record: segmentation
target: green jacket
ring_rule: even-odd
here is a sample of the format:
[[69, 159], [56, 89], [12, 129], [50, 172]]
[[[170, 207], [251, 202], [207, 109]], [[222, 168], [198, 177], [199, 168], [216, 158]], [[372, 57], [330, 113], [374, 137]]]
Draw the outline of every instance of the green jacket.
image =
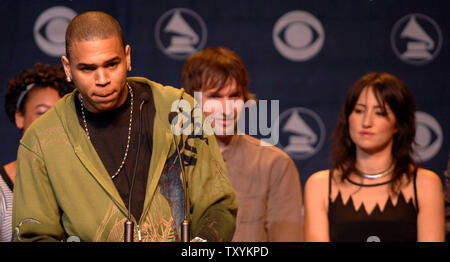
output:
[[[77, 236], [83, 241], [123, 241], [124, 225], [128, 211], [113, 182], [79, 122], [74, 103], [75, 91], [64, 97], [50, 110], [31, 125], [21, 140], [18, 152], [17, 175], [14, 191], [13, 216], [13, 229], [16, 241], [64, 241], [71, 236]], [[184, 157], [196, 160], [185, 168], [188, 184], [188, 197], [189, 215], [191, 222], [191, 237], [199, 236], [210, 241], [230, 241], [234, 232], [237, 207], [237, 201], [227, 175], [225, 167], [214, 136], [182, 136], [176, 136], [177, 144], [181, 146]], [[174, 241], [179, 239], [180, 214], [173, 214], [177, 210], [162, 192], [159, 180], [171, 178], [166, 174], [180, 169], [173, 166], [178, 160], [168, 119], [172, 103], [183, 98], [193, 105], [193, 99], [181, 90], [159, 84], [143, 78], [134, 77], [127, 80], [150, 86], [156, 110], [153, 129], [153, 146], [143, 212], [139, 220], [132, 218], [135, 223], [135, 241]]]

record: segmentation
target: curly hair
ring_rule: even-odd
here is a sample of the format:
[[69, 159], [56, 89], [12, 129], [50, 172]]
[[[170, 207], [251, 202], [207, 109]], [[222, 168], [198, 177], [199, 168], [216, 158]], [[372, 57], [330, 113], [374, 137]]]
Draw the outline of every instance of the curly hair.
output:
[[351, 87], [346, 96], [345, 101], [338, 119], [338, 122], [332, 137], [332, 146], [331, 155], [334, 169], [341, 170], [342, 172], [341, 180], [343, 181], [348, 178], [351, 173], [356, 171], [355, 165], [356, 159], [356, 147], [349, 134], [349, 117], [353, 110], [360, 95], [365, 88], [371, 87], [379, 104], [385, 110], [385, 105], [388, 104], [396, 118], [396, 127], [398, 131], [393, 138], [392, 155], [396, 162], [391, 185], [392, 192], [398, 193], [400, 188], [403, 175], [406, 175], [408, 182], [413, 178], [413, 172], [418, 167], [412, 157], [413, 153], [413, 145], [415, 137], [415, 105], [412, 93], [403, 82], [393, 75], [386, 73], [370, 73], [363, 76]]
[[26, 104], [28, 95], [24, 96], [19, 108], [17, 108], [17, 104], [19, 97], [23, 91], [25, 91], [28, 85], [34, 84], [33, 88], [43, 88], [50, 87], [57, 91], [60, 97], [62, 97], [73, 90], [73, 84], [66, 81], [66, 77], [61, 65], [53, 65], [37, 63], [31, 68], [22, 71], [17, 75], [8, 81], [8, 88], [5, 94], [5, 111], [10, 121], [15, 125], [15, 114], [17, 110], [24, 113], [24, 105]]

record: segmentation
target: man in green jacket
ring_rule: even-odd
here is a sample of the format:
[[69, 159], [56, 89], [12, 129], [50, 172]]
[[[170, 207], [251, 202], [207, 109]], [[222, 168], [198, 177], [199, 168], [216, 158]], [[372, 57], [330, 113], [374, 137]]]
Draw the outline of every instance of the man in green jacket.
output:
[[68, 81], [73, 81], [76, 90], [63, 98], [49, 111], [30, 127], [21, 141], [18, 153], [17, 179], [14, 191], [13, 226], [15, 241], [65, 241], [70, 237], [86, 241], [124, 241], [125, 223], [134, 222], [134, 241], [179, 241], [181, 237], [181, 225], [186, 217], [191, 223], [191, 236], [210, 241], [230, 241], [234, 232], [237, 202], [229, 181], [215, 138], [206, 134], [196, 135], [173, 134], [169, 116], [175, 105], [181, 101], [193, 105], [193, 99], [181, 90], [159, 84], [141, 77], [127, 78], [127, 70], [131, 71], [130, 46], [125, 44], [120, 26], [114, 18], [102, 12], [86, 12], [75, 17], [68, 26], [66, 34], [66, 56], [61, 57]]

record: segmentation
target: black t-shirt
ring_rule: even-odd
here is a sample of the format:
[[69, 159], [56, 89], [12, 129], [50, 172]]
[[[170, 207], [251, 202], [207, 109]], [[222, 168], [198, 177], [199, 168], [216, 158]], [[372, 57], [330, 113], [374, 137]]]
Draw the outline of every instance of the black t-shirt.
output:
[[[148, 175], [152, 153], [152, 132], [155, 110], [150, 88], [142, 84], [129, 82], [134, 94], [133, 105], [133, 114], [130, 144], [127, 157], [125, 161], [124, 165], [119, 173], [113, 180], [114, 183], [127, 208], [129, 209], [128, 203], [130, 190], [136, 158], [138, 157], [136, 175], [132, 193], [131, 204], [131, 213], [138, 222], [143, 211]], [[120, 107], [110, 111], [101, 113], [91, 113], [86, 108], [84, 109], [87, 125], [92, 143], [104, 166], [111, 177], [115, 174], [122, 162], [127, 145], [130, 114], [131, 96], [129, 92], [127, 99]], [[141, 143], [139, 156], [137, 156], [139, 129], [139, 107], [141, 103], [144, 91], [148, 93], [149, 101], [143, 105], [142, 114], [142, 124]], [[81, 111], [81, 105], [77, 94], [75, 97], [75, 103], [79, 121], [82, 128], [85, 129]]]

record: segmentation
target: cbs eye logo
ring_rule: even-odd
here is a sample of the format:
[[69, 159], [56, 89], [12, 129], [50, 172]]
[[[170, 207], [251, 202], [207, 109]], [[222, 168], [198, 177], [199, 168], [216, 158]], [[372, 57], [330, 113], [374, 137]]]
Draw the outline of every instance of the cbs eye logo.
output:
[[273, 39], [276, 49], [286, 58], [293, 61], [298, 62], [309, 60], [317, 54], [318, 54], [322, 47], [325, 39], [325, 35], [324, 30], [320, 21], [310, 13], [303, 11], [291, 11], [282, 16], [275, 24], [273, 31]]
[[58, 57], [65, 54], [65, 32], [67, 27], [69, 23], [77, 14], [76, 12], [69, 8], [62, 6], [55, 6], [44, 11], [37, 19], [35, 23], [33, 32], [36, 43], [41, 50], [45, 53], [50, 56]]
[[432, 116], [424, 112], [416, 111], [416, 130], [415, 143], [413, 147], [415, 154], [414, 158], [418, 162], [423, 162], [427, 161], [431, 159], [438, 153], [442, 146], [443, 142], [443, 132], [441, 127], [438, 121]]

